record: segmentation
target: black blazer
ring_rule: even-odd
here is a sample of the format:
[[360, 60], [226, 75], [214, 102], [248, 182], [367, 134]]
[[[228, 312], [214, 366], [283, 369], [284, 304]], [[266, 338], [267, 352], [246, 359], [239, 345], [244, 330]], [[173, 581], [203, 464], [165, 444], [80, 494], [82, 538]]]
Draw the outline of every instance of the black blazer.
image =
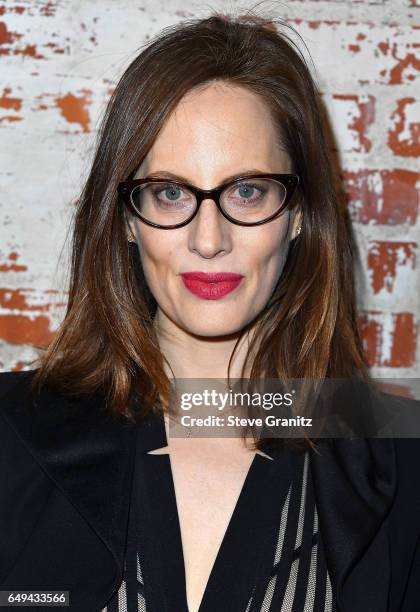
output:
[[[130, 487], [133, 474], [136, 426], [122, 420], [111, 420], [104, 409], [104, 402], [98, 395], [70, 400], [45, 387], [36, 401], [29, 393], [28, 384], [33, 371], [0, 374], [0, 590], [69, 590], [71, 612], [99, 612], [119, 586], [122, 578]], [[319, 519], [330, 576], [340, 612], [420, 612], [420, 440], [415, 438], [347, 439], [335, 438], [320, 453], [309, 451]], [[152, 431], [145, 427], [140, 442], [144, 451], [153, 448]], [[36, 610], [50, 610], [50, 606], [36, 606]]]

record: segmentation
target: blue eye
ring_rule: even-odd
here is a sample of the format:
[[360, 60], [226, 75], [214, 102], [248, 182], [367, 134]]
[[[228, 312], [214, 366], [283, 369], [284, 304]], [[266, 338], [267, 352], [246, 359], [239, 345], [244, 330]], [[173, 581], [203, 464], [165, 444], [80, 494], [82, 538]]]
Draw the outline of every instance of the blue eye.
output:
[[176, 209], [178, 210], [183, 207], [192, 207], [195, 201], [195, 197], [185, 186], [172, 183], [155, 183], [147, 186], [147, 188], [143, 190], [144, 200], [145, 202], [149, 196], [151, 196], [150, 203], [152, 202], [156, 206], [167, 209]]
[[182, 192], [182, 191], [179, 187], [175, 186], [168, 186], [168, 187], [161, 191], [165, 192], [164, 193], [166, 198], [173, 201], [179, 198]]
[[188, 192], [181, 186], [175, 184], [167, 183], [166, 184], [152, 185], [152, 191], [157, 201], [161, 203], [180, 203], [185, 201], [190, 197]]
[[238, 188], [238, 192], [240, 196], [240, 197], [247, 198], [252, 197], [255, 187], [249, 184], [241, 184]]
[[270, 185], [268, 183], [268, 186], [260, 180], [258, 184], [254, 182], [244, 182], [233, 185], [231, 189], [227, 192], [226, 196], [231, 200], [241, 200], [251, 202], [256, 202], [263, 198], [269, 189]]

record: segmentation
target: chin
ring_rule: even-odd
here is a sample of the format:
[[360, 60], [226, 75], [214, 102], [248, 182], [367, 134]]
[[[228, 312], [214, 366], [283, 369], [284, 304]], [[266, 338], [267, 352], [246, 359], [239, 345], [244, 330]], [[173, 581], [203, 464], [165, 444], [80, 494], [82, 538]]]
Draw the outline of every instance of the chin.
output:
[[197, 318], [193, 324], [191, 321], [184, 321], [182, 326], [186, 332], [192, 335], [209, 338], [215, 337], [214, 338], [234, 335], [239, 333], [243, 329], [244, 325], [242, 324], [235, 324], [227, 325], [226, 320], [214, 321], [205, 320], [204, 314], [201, 321], [197, 321]]

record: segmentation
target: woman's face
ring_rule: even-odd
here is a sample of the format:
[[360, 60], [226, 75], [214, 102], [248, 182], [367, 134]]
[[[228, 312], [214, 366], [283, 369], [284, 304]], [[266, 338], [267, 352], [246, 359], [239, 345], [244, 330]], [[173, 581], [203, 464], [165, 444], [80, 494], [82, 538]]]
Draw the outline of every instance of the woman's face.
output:
[[[237, 333], [257, 316], [268, 301], [281, 274], [294, 228], [293, 220], [289, 211], [261, 226], [241, 226], [233, 224], [220, 214], [214, 201], [208, 199], [203, 201], [197, 216], [184, 227], [168, 230], [150, 227], [135, 217], [130, 217], [130, 226], [137, 240], [145, 278], [157, 302], [159, 324], [167, 328], [175, 326], [190, 334], [207, 337], [223, 336]], [[153, 174], [163, 178], [167, 172], [180, 177], [203, 190], [214, 188], [231, 176], [238, 176], [249, 173], [287, 173], [291, 171], [289, 156], [280, 147], [273, 121], [265, 104], [258, 96], [245, 88], [219, 82], [194, 90], [184, 97], [163, 127], [149, 153], [136, 173], [135, 178], [149, 177]], [[197, 272], [210, 273], [235, 273], [243, 276], [237, 287], [217, 299], [209, 299], [192, 292], [185, 286], [182, 273]]]

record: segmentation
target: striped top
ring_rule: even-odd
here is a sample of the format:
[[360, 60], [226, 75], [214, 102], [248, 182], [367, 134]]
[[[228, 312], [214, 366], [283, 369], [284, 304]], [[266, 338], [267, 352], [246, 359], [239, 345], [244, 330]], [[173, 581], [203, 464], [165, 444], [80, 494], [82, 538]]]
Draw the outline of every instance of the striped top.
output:
[[[216, 558], [198, 612], [336, 612], [336, 605], [326, 565], [312, 483], [309, 453], [280, 452], [271, 459], [258, 453], [254, 456]], [[121, 584], [101, 612], [188, 612], [182, 542], [169, 454], [137, 452], [132, 489], [124, 570]]]

